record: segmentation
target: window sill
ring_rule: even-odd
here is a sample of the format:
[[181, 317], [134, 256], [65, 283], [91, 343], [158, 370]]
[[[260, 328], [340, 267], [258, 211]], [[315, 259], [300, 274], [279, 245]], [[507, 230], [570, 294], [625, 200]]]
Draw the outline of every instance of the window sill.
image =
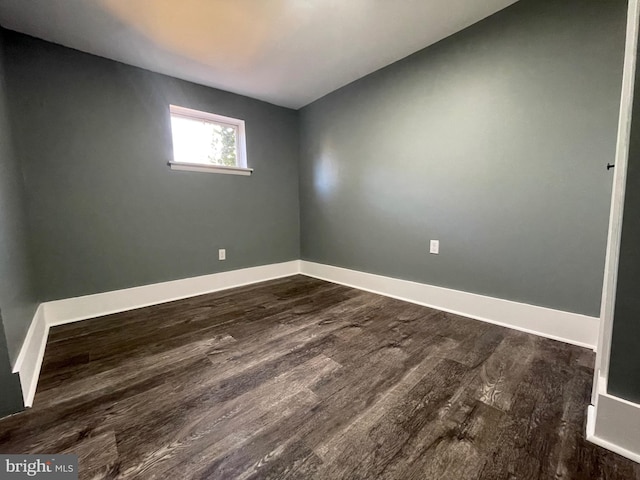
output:
[[214, 165], [210, 165], [186, 163], [169, 162], [169, 165], [172, 170], [201, 172], [225, 174], [249, 176], [253, 173], [253, 169], [249, 168]]

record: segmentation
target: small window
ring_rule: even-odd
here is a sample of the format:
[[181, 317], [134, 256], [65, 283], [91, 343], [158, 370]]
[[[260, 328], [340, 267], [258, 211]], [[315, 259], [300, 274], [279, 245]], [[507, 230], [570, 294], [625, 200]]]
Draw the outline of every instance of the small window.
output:
[[246, 154], [245, 129], [244, 121], [233, 118], [171, 105], [170, 110], [174, 159], [169, 164], [173, 170], [183, 170], [248, 175], [252, 174], [252, 169], [247, 168]]

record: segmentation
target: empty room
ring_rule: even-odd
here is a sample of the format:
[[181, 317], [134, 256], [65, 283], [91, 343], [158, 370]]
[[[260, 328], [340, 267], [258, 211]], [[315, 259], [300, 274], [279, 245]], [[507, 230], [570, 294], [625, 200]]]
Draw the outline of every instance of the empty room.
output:
[[640, 479], [640, 120], [640, 94], [636, 82], [640, 0], [349, 0], [0, 0], [0, 479], [551, 479]]

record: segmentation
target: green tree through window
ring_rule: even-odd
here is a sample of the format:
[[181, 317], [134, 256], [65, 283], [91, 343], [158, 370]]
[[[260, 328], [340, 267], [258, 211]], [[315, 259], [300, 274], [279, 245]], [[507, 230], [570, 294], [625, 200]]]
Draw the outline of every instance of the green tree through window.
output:
[[213, 125], [211, 142], [212, 152], [209, 156], [209, 160], [213, 163], [218, 165], [233, 166], [237, 166], [237, 157], [236, 140], [237, 135], [236, 129], [230, 126], [215, 124]]

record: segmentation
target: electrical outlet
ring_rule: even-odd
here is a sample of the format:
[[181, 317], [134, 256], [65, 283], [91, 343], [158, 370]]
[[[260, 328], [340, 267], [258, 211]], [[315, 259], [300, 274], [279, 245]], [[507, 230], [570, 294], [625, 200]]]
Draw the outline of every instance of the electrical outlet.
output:
[[219, 261], [226, 260], [226, 249], [219, 249]]
[[430, 254], [439, 254], [439, 240], [431, 240], [430, 243]]

